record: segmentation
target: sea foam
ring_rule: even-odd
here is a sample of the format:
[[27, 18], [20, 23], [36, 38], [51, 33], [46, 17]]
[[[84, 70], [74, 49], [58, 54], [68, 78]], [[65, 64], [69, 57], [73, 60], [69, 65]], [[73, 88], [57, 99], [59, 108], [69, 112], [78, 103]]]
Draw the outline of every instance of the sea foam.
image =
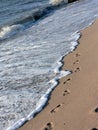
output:
[[20, 32], [21, 31], [23, 31], [24, 27], [23, 25], [17, 24], [19, 25], [14, 25], [2, 27], [0, 30], [0, 40], [2, 40], [10, 37]]
[[54, 5], [58, 5], [66, 3], [68, 3], [68, 0], [50, 0], [50, 4]]

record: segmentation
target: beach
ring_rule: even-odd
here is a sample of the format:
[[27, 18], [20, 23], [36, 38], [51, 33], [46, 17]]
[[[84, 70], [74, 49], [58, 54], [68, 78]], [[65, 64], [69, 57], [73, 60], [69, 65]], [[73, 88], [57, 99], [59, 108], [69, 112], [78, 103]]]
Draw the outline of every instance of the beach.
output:
[[[26, 128], [23, 127], [23, 129], [30, 130], [37, 130], [41, 129], [42, 130], [53, 129], [57, 130], [68, 129], [81, 129], [77, 126], [81, 126], [83, 124], [83, 130], [85, 125], [83, 123], [85, 118], [87, 124], [89, 121], [91, 126], [92, 123], [86, 117], [81, 114], [85, 113], [89, 98], [90, 104], [93, 97], [97, 100], [97, 96], [94, 92], [97, 91], [93, 85], [96, 81], [96, 87], [97, 85], [97, 79], [94, 77], [97, 77], [96, 64], [94, 60], [96, 58], [95, 54], [96, 45], [92, 46], [95, 38], [89, 40], [89, 44], [86, 43], [83, 47], [81, 47], [83, 41], [77, 41], [81, 37], [85, 37], [84, 32], [80, 34], [79, 32], [92, 24], [98, 17], [98, 0], [80, 0], [68, 4], [61, 1], [63, 0], [55, 0], [62, 3], [58, 6], [51, 5], [50, 0], [12, 0], [14, 1], [6, 0], [1, 0], [0, 3], [0, 130], [16, 130], [24, 124], [26, 124]], [[95, 110], [97, 106], [93, 105], [89, 109], [91, 113]], [[84, 48], [78, 52], [78, 48]], [[91, 51], [88, 51], [88, 47], [91, 47]], [[94, 96], [91, 97], [92, 91]], [[96, 127], [95, 125], [88, 128]], [[91, 87], [88, 87], [90, 83]], [[30, 123], [27, 121], [31, 120]], [[78, 47], [78, 42], [80, 43]], [[75, 48], [77, 48], [75, 52]], [[90, 54], [87, 52], [91, 52]]]
[[17, 130], [97, 130], [98, 128], [98, 107], [98, 62], [97, 58], [98, 52], [98, 20], [96, 20], [93, 24], [80, 32], [81, 33], [81, 37], [78, 42], [80, 43], [75, 50], [71, 53], [64, 57], [63, 62], [64, 64], [62, 68], [64, 70], [70, 70], [72, 73], [69, 75], [60, 79], [58, 85], [51, 94], [50, 98], [46, 106], [40, 113], [36, 115], [34, 119], [31, 120], [24, 125], [20, 128]]

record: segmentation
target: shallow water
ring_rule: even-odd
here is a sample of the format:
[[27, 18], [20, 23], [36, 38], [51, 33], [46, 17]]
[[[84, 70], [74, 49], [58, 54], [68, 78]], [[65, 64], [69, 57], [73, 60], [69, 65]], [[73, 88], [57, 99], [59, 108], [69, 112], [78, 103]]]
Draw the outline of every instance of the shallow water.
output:
[[[92, 23], [98, 16], [98, 1], [96, 0], [90, 1], [92, 0], [81, 0], [80, 2], [76, 2], [72, 4], [66, 5], [59, 9], [51, 10], [51, 13], [47, 13], [46, 16], [34, 22], [31, 18], [28, 24], [28, 21], [22, 23], [20, 17], [23, 12], [23, 15], [29, 11], [29, 13], [32, 12], [32, 7], [27, 9], [27, 3], [23, 4], [24, 10], [26, 9], [26, 12], [20, 9], [14, 20], [14, 10], [11, 16], [10, 22], [6, 15], [0, 19], [0, 23], [1, 29], [0, 36], [0, 130], [4, 130], [9, 129], [11, 130], [17, 128], [24, 122], [34, 116], [34, 113], [40, 111], [47, 100], [50, 92], [57, 83], [57, 80], [63, 76], [69, 74], [69, 71], [59, 71], [59, 69], [62, 65], [60, 62], [63, 56], [68, 54], [69, 52], [74, 50], [77, 43], [76, 41], [80, 36], [78, 32]], [[40, 6], [47, 5], [47, 2], [43, 3], [39, 2]], [[4, 10], [9, 6], [7, 5], [2, 6], [2, 10]], [[34, 4], [31, 0], [29, 6]], [[20, 3], [15, 1], [18, 6], [22, 1]], [[15, 14], [18, 10], [15, 8]], [[15, 5], [14, 1], [12, 5]], [[14, 8], [9, 8], [13, 10]], [[3, 19], [5, 22], [3, 23]]]

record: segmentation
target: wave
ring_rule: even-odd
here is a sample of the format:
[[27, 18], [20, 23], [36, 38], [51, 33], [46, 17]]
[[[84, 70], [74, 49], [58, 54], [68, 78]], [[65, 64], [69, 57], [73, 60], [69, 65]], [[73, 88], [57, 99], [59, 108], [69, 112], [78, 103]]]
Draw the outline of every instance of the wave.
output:
[[40, 19], [43, 18], [47, 17], [48, 15], [57, 9], [59, 9], [59, 7], [63, 7], [61, 6], [58, 7], [58, 4], [61, 5], [60, 3], [64, 2], [63, 3], [64, 6], [64, 3], [67, 3], [67, 0], [50, 0], [50, 3], [39, 8], [34, 9], [30, 12], [29, 13], [24, 15], [17, 19], [14, 20], [16, 21], [11, 22], [11, 25], [6, 25], [0, 29], [0, 41], [4, 40], [11, 37], [12, 36], [13, 36], [26, 29], [31, 28], [29, 27], [33, 26], [34, 23]]
[[8, 38], [12, 36], [17, 34], [17, 33], [22, 31], [23, 29], [24, 31], [24, 26], [19, 24], [15, 25], [7, 26], [1, 28], [0, 31], [0, 40], [3, 40]]
[[67, 1], [69, 0], [50, 0], [49, 3], [34, 9], [30, 12], [21, 16], [19, 17], [21, 18], [18, 18], [11, 22], [11, 24], [7, 25], [6, 25], [3, 27], [1, 27], [0, 32], [0, 41], [7, 39], [23, 31], [24, 30], [29, 28], [33, 26], [35, 22], [41, 19], [42, 18], [48, 17], [50, 14], [50, 13], [54, 13], [52, 12], [60, 8], [69, 2]]
[[32, 13], [27, 15], [21, 16], [21, 18], [14, 20], [16, 21], [11, 22], [11, 25], [6, 25], [3, 27], [1, 27], [0, 32], [0, 41], [4, 40], [11, 37], [12, 36], [17, 34], [22, 31], [31, 27], [31, 25], [32, 27], [34, 23], [41, 18], [50, 12], [50, 10], [52, 10], [55, 8], [51, 6], [47, 6], [47, 7], [38, 8], [34, 10], [32, 11], [34, 12], [30, 12]]
[[51, 2], [50, 4], [45, 5], [39, 8], [37, 8], [33, 10], [28, 14], [21, 17], [21, 19], [17, 19], [14, 23], [15, 24], [23, 24], [27, 27], [31, 27], [29, 26], [35, 23], [35, 22], [43, 17], [44, 17], [51, 13], [52, 11], [57, 9], [58, 7], [54, 5], [53, 6]]
[[67, 1], [69, 0], [50, 0], [50, 4], [55, 5], [62, 5], [69, 2]]

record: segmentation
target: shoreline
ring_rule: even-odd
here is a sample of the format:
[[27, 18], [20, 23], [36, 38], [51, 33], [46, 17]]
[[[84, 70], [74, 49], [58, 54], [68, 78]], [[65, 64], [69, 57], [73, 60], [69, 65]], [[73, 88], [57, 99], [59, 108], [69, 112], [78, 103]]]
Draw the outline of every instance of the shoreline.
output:
[[62, 70], [68, 70], [73, 72], [69, 75], [60, 79], [59, 83], [52, 93], [46, 107], [34, 118], [29, 121], [23, 126], [18, 129], [19, 130], [92, 130], [98, 126], [97, 119], [98, 119], [96, 110], [97, 110], [97, 103], [98, 93], [97, 95], [98, 89], [97, 85], [98, 83], [97, 79], [98, 75], [97, 72], [98, 68], [98, 64], [97, 57], [98, 53], [97, 49], [98, 45], [97, 44], [98, 40], [97, 35], [98, 31], [97, 26], [98, 28], [98, 20], [96, 20], [93, 24], [81, 31], [82, 36], [78, 40], [80, 44], [76, 47], [75, 51], [71, 52], [71, 53], [64, 57], [63, 61], [64, 65], [63, 64]]

